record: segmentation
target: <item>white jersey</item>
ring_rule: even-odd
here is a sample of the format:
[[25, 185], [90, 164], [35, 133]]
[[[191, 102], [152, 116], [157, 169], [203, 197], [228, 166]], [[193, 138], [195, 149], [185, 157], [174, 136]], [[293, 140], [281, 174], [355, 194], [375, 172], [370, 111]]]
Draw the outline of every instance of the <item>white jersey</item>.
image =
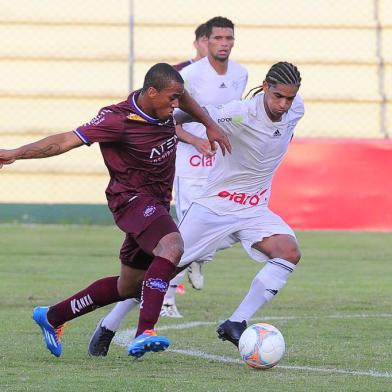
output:
[[[207, 57], [206, 57], [184, 68], [180, 72], [185, 82], [185, 87], [191, 95], [201, 106], [212, 105], [216, 106], [233, 100], [237, 100], [241, 99], [247, 83], [248, 74], [245, 68], [235, 62], [229, 60], [226, 75], [219, 75], [211, 65]], [[201, 154], [190, 144], [180, 142], [177, 147], [176, 170], [176, 176], [191, 178], [207, 178], [214, 161], [215, 157], [206, 157]], [[189, 124], [184, 124], [183, 128], [197, 137], [206, 138], [206, 129], [202, 124], [194, 123]]]
[[234, 101], [219, 107], [207, 107], [211, 116], [228, 135], [232, 146], [232, 154], [226, 154], [225, 158], [219, 151], [213, 168], [205, 186], [205, 190], [200, 198], [195, 199], [194, 202], [205, 206], [219, 215], [236, 214], [242, 217], [253, 217], [268, 204], [271, 188], [272, 178], [287, 151], [295, 126], [304, 114], [304, 106], [302, 100], [297, 94], [289, 111], [283, 115], [281, 122], [272, 122], [264, 108], [264, 93], [260, 93], [250, 100], [242, 101]]

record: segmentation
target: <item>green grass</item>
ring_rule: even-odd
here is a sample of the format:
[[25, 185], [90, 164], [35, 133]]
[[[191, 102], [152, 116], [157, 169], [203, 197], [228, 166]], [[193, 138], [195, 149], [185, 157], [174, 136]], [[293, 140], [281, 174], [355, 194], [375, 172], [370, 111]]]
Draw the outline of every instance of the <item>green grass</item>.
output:
[[[219, 321], [227, 318], [245, 294], [252, 278], [261, 266], [249, 260], [240, 246], [220, 253], [214, 262], [205, 268], [206, 288], [198, 293], [188, 286], [186, 295], [178, 296], [178, 305], [185, 318], [178, 320], [161, 318], [159, 326], [168, 328], [165, 333], [172, 341], [171, 351], [147, 355], [138, 361], [130, 359], [121, 343], [113, 344], [107, 358], [89, 358], [86, 353], [89, 338], [99, 318], [105, 314], [106, 309], [100, 309], [70, 323], [63, 339], [64, 353], [61, 358], [52, 357], [41, 343], [41, 334], [30, 318], [33, 306], [53, 303], [84, 287], [99, 277], [115, 274], [119, 271], [118, 252], [123, 235], [111, 227], [76, 226], [43, 226], [1, 225], [0, 230], [0, 270], [1, 274], [0, 297], [0, 391], [217, 391], [392, 391], [392, 313], [391, 309], [392, 287], [392, 235], [387, 233], [298, 232], [304, 258], [284, 290], [255, 317], [255, 321], [266, 321], [280, 328], [286, 340], [287, 354], [279, 366], [268, 371], [256, 371], [239, 362], [235, 346], [216, 338], [215, 328]], [[127, 317], [123, 329], [135, 327], [137, 311]], [[169, 328], [192, 321], [205, 323], [193, 328]]]

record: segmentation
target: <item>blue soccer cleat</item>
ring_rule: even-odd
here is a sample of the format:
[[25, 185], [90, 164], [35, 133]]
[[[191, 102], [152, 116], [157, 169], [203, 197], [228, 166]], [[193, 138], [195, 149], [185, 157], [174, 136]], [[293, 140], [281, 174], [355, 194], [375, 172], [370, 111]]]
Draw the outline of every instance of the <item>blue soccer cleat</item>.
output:
[[62, 346], [60, 341], [63, 331], [63, 326], [56, 328], [49, 324], [47, 317], [47, 313], [50, 307], [37, 307], [33, 309], [32, 317], [34, 320], [42, 330], [44, 340], [48, 349], [51, 353], [57, 357], [60, 357], [62, 353]]
[[147, 330], [133, 340], [128, 347], [128, 354], [135, 358], [139, 358], [147, 352], [151, 352], [151, 351], [155, 352], [162, 351], [166, 350], [170, 344], [170, 340], [164, 336], [160, 336], [153, 330]]

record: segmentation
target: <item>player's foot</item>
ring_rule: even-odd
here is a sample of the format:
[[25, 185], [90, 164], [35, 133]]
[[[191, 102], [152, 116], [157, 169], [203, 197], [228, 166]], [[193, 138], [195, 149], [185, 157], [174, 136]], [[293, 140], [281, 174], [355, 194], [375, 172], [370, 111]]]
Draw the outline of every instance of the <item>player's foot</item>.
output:
[[147, 352], [154, 352], [163, 351], [169, 347], [170, 343], [169, 339], [163, 336], [159, 336], [154, 330], [147, 330], [133, 340], [128, 347], [128, 354], [135, 358], [139, 358]]
[[178, 310], [175, 303], [171, 304], [163, 304], [161, 309], [160, 316], [174, 318], [181, 318], [183, 317]]
[[102, 320], [100, 320], [97, 325], [96, 329], [90, 340], [88, 350], [88, 354], [92, 356], [106, 356], [109, 350], [110, 345], [113, 338], [116, 332], [110, 330], [103, 326], [102, 325]]
[[200, 290], [203, 289], [204, 285], [204, 277], [201, 272], [202, 264], [203, 263], [193, 262], [189, 265], [188, 270], [188, 279], [194, 289]]
[[228, 320], [225, 321], [217, 328], [218, 338], [224, 341], [227, 340], [231, 342], [236, 346], [238, 347], [239, 340], [242, 334], [245, 330], [247, 328], [247, 324], [245, 320], [241, 322], [235, 322]]
[[37, 307], [33, 309], [32, 317], [41, 329], [43, 334], [43, 338], [46, 344], [47, 349], [54, 355], [57, 357], [60, 357], [62, 353], [61, 337], [63, 332], [63, 325], [55, 328], [49, 323], [47, 317], [47, 313], [50, 307]]

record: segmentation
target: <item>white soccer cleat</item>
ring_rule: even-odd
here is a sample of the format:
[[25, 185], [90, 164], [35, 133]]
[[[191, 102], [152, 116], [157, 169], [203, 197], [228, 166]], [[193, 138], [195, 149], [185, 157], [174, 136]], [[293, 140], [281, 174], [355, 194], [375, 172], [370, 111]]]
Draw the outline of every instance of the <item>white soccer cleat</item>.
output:
[[183, 317], [178, 310], [175, 303], [171, 304], [163, 304], [161, 310], [160, 315], [164, 317], [178, 318], [182, 318]]
[[201, 272], [202, 264], [203, 263], [193, 262], [189, 265], [188, 270], [188, 277], [189, 281], [194, 289], [198, 290], [202, 290], [204, 286], [204, 277]]

